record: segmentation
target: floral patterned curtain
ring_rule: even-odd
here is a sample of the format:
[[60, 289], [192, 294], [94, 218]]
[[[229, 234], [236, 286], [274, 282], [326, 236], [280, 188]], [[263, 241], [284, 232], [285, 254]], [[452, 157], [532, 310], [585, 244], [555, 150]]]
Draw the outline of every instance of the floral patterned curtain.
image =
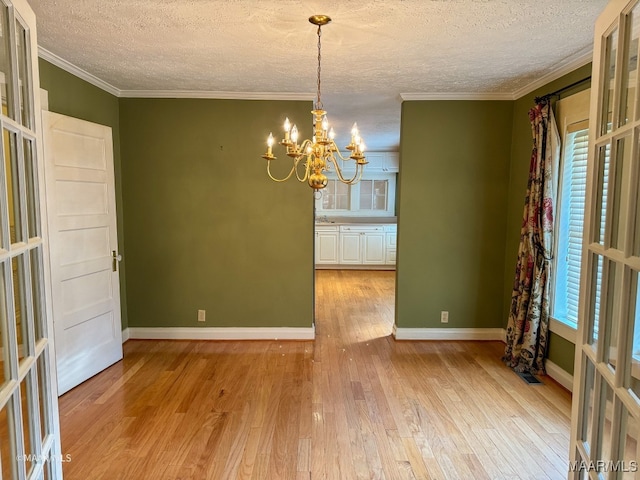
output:
[[547, 349], [549, 317], [549, 287], [550, 271], [553, 248], [553, 170], [559, 159], [560, 141], [552, 110], [548, 100], [544, 99], [529, 111], [533, 137], [533, 144], [516, 269], [506, 336], [506, 348], [503, 360], [516, 371], [537, 374], [545, 374], [544, 361]]

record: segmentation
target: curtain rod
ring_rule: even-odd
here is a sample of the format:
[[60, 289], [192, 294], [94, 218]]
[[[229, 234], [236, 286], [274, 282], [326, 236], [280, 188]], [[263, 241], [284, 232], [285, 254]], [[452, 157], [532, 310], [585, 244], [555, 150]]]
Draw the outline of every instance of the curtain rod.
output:
[[540, 97], [535, 97], [535, 103], [537, 104], [547, 100], [555, 96], [559, 97], [561, 93], [586, 82], [591, 80], [591, 75], [586, 77], [571, 84], [552, 92]]

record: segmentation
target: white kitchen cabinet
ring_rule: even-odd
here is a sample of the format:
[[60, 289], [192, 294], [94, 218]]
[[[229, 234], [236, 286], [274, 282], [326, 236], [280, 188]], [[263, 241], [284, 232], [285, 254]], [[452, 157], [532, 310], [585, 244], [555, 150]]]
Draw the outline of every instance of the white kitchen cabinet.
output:
[[316, 226], [315, 258], [316, 264], [324, 265], [337, 264], [339, 263], [339, 240], [340, 234], [338, 226]]
[[383, 171], [390, 173], [395, 173], [399, 172], [399, 152], [386, 152], [383, 164]]
[[348, 232], [340, 232], [340, 242], [339, 263], [345, 265], [353, 265], [362, 264], [362, 233], [358, 232]]
[[362, 235], [362, 264], [385, 264], [385, 246], [386, 240], [384, 231], [368, 232]]
[[374, 264], [385, 264], [385, 234], [383, 226], [340, 226], [340, 253], [339, 251], [340, 264], [349, 265]]
[[396, 265], [397, 239], [397, 225], [389, 225], [384, 227], [385, 233], [385, 263], [391, 265]]
[[336, 225], [316, 224], [316, 238], [315, 253], [316, 265], [320, 268], [339, 268], [343, 266], [351, 268], [362, 266], [391, 269], [395, 263], [396, 239], [397, 225], [348, 224]]
[[[395, 173], [399, 172], [399, 152], [381, 152], [365, 151], [364, 154], [368, 163], [364, 168], [365, 176], [366, 179], [367, 172], [372, 173]], [[343, 172], [352, 174], [356, 169], [354, 160], [348, 159], [344, 161], [338, 161]], [[347, 157], [352, 153], [342, 153]]]

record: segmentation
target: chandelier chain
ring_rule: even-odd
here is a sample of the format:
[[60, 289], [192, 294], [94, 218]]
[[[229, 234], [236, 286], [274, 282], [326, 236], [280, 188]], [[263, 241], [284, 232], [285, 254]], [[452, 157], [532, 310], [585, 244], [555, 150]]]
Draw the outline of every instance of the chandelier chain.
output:
[[323, 109], [321, 98], [321, 27], [322, 26], [318, 25], [317, 36], [318, 34], [318, 56], [317, 79], [317, 99], [315, 109], [319, 110]]

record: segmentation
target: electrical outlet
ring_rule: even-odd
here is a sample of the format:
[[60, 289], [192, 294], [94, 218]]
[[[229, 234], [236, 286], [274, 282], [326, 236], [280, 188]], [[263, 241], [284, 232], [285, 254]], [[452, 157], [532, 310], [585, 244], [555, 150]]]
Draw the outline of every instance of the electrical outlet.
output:
[[449, 312], [447, 311], [441, 311], [441, 323], [448, 323], [449, 319]]
[[206, 320], [206, 311], [204, 310], [198, 310], [198, 313], [197, 318], [198, 322], [205, 322]]

